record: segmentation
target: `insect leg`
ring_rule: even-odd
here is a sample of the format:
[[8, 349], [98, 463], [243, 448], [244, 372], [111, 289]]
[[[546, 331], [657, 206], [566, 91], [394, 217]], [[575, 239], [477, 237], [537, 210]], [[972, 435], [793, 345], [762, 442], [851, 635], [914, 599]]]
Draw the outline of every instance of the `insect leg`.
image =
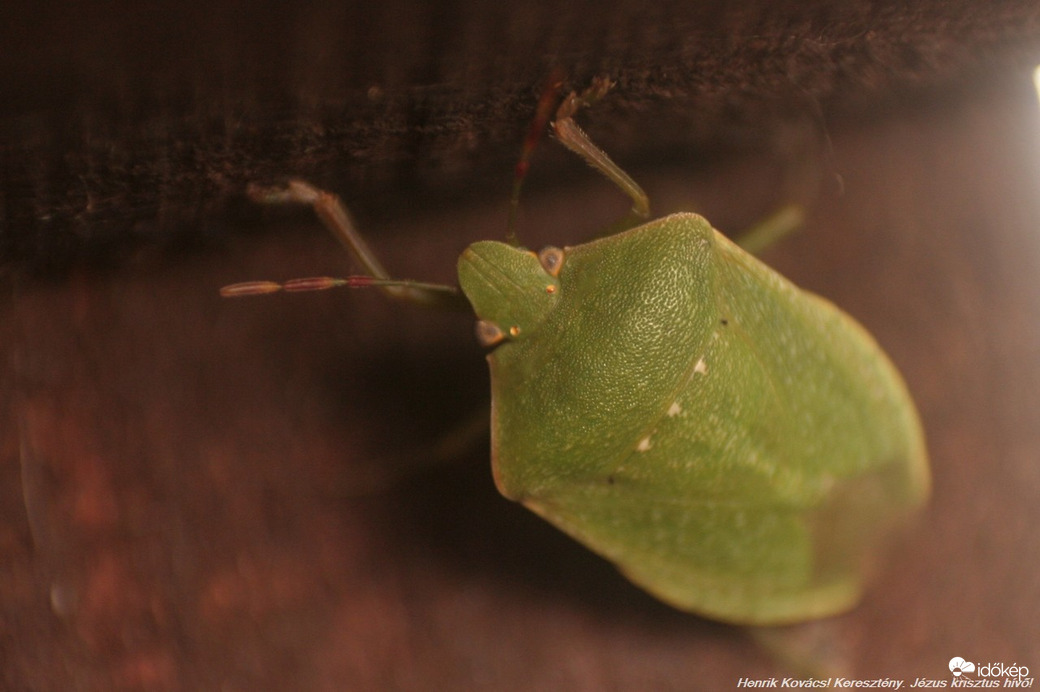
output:
[[748, 253], [756, 255], [762, 252], [779, 240], [796, 231], [804, 225], [805, 217], [804, 207], [797, 204], [788, 204], [780, 208], [747, 230], [736, 239], [737, 244]]
[[293, 180], [283, 187], [268, 187], [249, 185], [247, 195], [256, 202], [264, 204], [301, 204], [311, 206], [320, 220], [344, 246], [368, 275], [342, 278], [317, 277], [293, 280], [282, 284], [271, 282], [257, 281], [226, 287], [221, 292], [226, 296], [252, 295], [283, 290], [295, 291], [320, 290], [341, 286], [358, 288], [375, 287], [391, 298], [419, 304], [463, 308], [468, 305], [456, 287], [408, 280], [392, 279], [371, 248], [357, 230], [349, 212], [337, 196], [299, 180]]
[[592, 85], [580, 94], [573, 92], [561, 103], [552, 126], [553, 131], [558, 140], [569, 149], [580, 156], [590, 165], [619, 187], [633, 202], [632, 215], [640, 219], [648, 218], [650, 214], [649, 201], [648, 197], [641, 187], [615, 163], [608, 156], [603, 150], [596, 146], [574, 121], [573, 116], [580, 108], [590, 105], [604, 96], [613, 85], [608, 79], [601, 77], [594, 79]]
[[417, 474], [456, 467], [470, 460], [470, 455], [486, 444], [490, 424], [486, 403], [458, 420], [447, 430], [439, 434], [432, 440], [369, 458], [356, 460], [342, 469], [342, 473], [335, 483], [322, 489], [335, 497], [363, 497], [388, 491], [416, 478]]
[[292, 180], [286, 186], [269, 188], [251, 184], [247, 189], [247, 194], [253, 201], [264, 204], [297, 204], [310, 205], [323, 223], [362, 266], [367, 273], [375, 278], [386, 279], [390, 277], [369, 246], [356, 230], [353, 220], [339, 198], [333, 194], [315, 187], [304, 181]]

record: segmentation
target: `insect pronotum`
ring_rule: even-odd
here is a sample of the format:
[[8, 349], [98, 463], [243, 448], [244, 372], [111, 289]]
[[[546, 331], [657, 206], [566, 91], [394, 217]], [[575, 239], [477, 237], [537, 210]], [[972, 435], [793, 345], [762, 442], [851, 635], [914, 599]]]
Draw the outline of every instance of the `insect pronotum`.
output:
[[[490, 350], [492, 464], [495, 483], [504, 496], [520, 502], [613, 563], [634, 583], [676, 608], [732, 623], [777, 624], [830, 616], [857, 604], [871, 559], [887, 533], [927, 500], [930, 480], [922, 427], [902, 378], [872, 337], [853, 319], [822, 298], [802, 291], [691, 213], [673, 214], [582, 245], [531, 251], [512, 243], [478, 241], [458, 259], [458, 288], [391, 278], [359, 234], [338, 198], [297, 180], [283, 188], [251, 190], [260, 201], [309, 204], [364, 268], [366, 276], [236, 284], [221, 290], [227, 296], [336, 287], [378, 287], [393, 298], [428, 303], [469, 302], [477, 316], [477, 339]], [[583, 93], [571, 93], [558, 108], [552, 127], [556, 137], [631, 196], [634, 216], [649, 216], [647, 197], [575, 124], [573, 114], [608, 91], [611, 83], [601, 78]], [[529, 136], [514, 187], [514, 208], [531, 144]]]

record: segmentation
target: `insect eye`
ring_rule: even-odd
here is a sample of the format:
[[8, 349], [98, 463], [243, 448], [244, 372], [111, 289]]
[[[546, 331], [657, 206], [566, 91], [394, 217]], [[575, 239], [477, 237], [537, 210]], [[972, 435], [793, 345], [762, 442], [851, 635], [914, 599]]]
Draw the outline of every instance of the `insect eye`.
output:
[[547, 273], [554, 277], [558, 277], [564, 261], [564, 251], [558, 248], [549, 246], [538, 252], [538, 258], [541, 264]]
[[486, 348], [496, 345], [505, 339], [505, 333], [496, 325], [490, 322], [483, 320], [476, 321], [476, 337], [479, 344]]

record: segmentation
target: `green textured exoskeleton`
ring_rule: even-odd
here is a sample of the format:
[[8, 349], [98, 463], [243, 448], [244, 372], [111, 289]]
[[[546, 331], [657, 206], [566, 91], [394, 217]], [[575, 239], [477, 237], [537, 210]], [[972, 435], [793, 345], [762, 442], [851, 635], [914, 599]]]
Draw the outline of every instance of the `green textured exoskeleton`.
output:
[[[799, 289], [716, 231], [698, 214], [677, 214], [578, 246], [534, 252], [501, 242], [478, 242], [466, 249], [457, 266], [461, 288], [479, 318], [478, 338], [490, 348], [492, 457], [495, 482], [504, 496], [519, 501], [619, 567], [633, 582], [678, 608], [728, 622], [755, 624], [786, 623], [832, 615], [854, 606], [860, 596], [868, 564], [881, 538], [928, 497], [929, 476], [923, 435], [915, 407], [899, 374], [868, 332], [830, 303]], [[395, 297], [424, 300], [457, 298], [453, 288], [390, 279], [358, 235], [337, 198], [298, 182], [262, 198], [310, 203], [370, 273], [364, 277], [303, 279], [285, 284], [254, 282], [226, 288], [225, 295], [244, 295], [279, 290], [378, 285]], [[633, 198], [637, 215], [649, 213], [644, 193], [572, 123], [573, 111], [607, 90], [602, 81], [580, 97], [572, 94], [559, 109], [554, 126], [558, 138], [621, 186]]]
[[497, 487], [616, 564], [633, 581], [671, 605], [725, 621], [762, 624], [796, 621], [838, 613], [858, 601], [869, 550], [898, 517], [922, 503], [928, 487], [925, 447], [915, 409], [900, 376], [868, 333], [833, 305], [799, 289], [722, 236], [698, 215], [678, 214], [559, 253], [550, 272], [534, 254], [498, 242], [478, 242], [464, 253], [459, 264], [460, 284], [480, 318], [508, 334], [488, 356], [492, 386], [492, 460]]

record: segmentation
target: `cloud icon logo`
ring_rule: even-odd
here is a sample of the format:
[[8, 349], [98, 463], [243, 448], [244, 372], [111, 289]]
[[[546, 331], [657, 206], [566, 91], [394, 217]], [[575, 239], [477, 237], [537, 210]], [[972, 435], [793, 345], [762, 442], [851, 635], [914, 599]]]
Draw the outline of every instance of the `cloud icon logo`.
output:
[[973, 673], [976, 669], [975, 664], [960, 657], [953, 657], [949, 662], [949, 668], [954, 676], [960, 676], [964, 673]]

